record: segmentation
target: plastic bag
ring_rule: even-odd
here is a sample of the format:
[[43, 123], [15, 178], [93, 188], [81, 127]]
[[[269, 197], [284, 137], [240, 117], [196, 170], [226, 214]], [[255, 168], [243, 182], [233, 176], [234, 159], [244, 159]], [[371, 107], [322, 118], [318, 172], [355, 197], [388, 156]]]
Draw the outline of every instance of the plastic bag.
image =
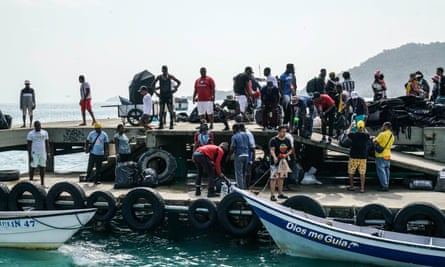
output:
[[156, 187], [158, 184], [158, 177], [157, 173], [154, 169], [150, 168], [146, 168], [141, 174], [140, 177], [139, 185], [141, 186], [152, 187]]

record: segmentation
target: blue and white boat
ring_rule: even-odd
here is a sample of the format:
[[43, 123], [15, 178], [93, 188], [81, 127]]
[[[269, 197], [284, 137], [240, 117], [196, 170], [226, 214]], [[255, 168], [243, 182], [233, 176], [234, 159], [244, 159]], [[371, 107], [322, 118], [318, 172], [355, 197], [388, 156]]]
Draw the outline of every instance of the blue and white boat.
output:
[[422, 236], [385, 231], [371, 227], [363, 227], [335, 221], [331, 219], [316, 217], [303, 212], [294, 210], [276, 203], [260, 198], [249, 192], [235, 188], [234, 191], [242, 195], [260, 219], [278, 247], [287, 255], [340, 261], [344, 261], [385, 266], [445, 266], [445, 239], [441, 238]]

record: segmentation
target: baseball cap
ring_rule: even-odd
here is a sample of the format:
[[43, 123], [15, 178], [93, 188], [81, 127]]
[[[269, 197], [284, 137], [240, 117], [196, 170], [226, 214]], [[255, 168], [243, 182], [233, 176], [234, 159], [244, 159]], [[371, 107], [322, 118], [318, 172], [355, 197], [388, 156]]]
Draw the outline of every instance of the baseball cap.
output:
[[25, 84], [30, 84], [30, 81], [29, 80], [25, 80], [24, 83]]
[[351, 98], [354, 99], [358, 98], [358, 93], [356, 91], [352, 91], [351, 94]]
[[95, 122], [93, 125], [93, 128], [96, 129], [102, 128], [101, 124], [99, 122]]
[[138, 92], [142, 92], [140, 91], [144, 90], [148, 91], [148, 88], [145, 86], [141, 86], [138, 91]]
[[357, 122], [357, 127], [358, 129], [362, 129], [366, 126], [365, 125], [364, 121], [361, 120]]

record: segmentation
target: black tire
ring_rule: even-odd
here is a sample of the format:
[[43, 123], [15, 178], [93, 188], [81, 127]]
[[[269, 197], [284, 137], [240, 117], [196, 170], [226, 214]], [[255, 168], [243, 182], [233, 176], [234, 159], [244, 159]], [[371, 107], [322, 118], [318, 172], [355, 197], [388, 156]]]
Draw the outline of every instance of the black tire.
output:
[[[17, 211], [24, 210], [25, 207], [28, 208], [30, 207], [36, 210], [45, 210], [45, 201], [47, 193], [43, 186], [38, 184], [32, 184], [34, 183], [24, 181], [16, 184], [12, 189], [9, 194], [8, 198], [8, 202], [9, 210], [13, 211]], [[25, 204], [19, 203], [19, 199], [22, 199], [26, 192], [30, 193], [34, 200], [34, 204]]]
[[[427, 203], [412, 203], [399, 210], [395, 217], [394, 224], [394, 231], [404, 233], [411, 233], [437, 237], [445, 237], [445, 215], [438, 208], [431, 204]], [[425, 227], [424, 231], [409, 231], [407, 223], [416, 220], [429, 220], [432, 224]]]
[[[199, 230], [205, 230], [209, 228], [214, 225], [217, 220], [217, 212], [215, 203], [209, 200], [210, 199], [205, 199], [201, 198], [194, 201], [189, 205], [188, 212], [188, 216], [189, 220], [193, 227]], [[207, 212], [198, 210], [200, 209], [207, 209]]]
[[[46, 200], [46, 204], [47, 208], [51, 210], [70, 209], [81, 209], [85, 207], [85, 203], [86, 199], [85, 193], [83, 189], [80, 185], [74, 183], [66, 182], [59, 182], [51, 187], [48, 193]], [[68, 206], [64, 206], [56, 204], [57, 201], [60, 200], [62, 194], [69, 194], [72, 201], [73, 201], [73, 205]]]
[[[241, 195], [236, 193], [230, 193], [222, 199], [217, 208], [218, 221], [225, 231], [234, 236], [239, 237], [245, 237], [256, 233], [261, 225], [261, 224], [259, 219], [252, 209]], [[232, 214], [231, 215], [230, 210], [251, 211], [252, 215]]]
[[[108, 191], [96, 191], [87, 197], [87, 205], [85, 205], [89, 208], [97, 208], [97, 210], [93, 218], [98, 221], [102, 221], [104, 222], [109, 221], [115, 216], [117, 209], [116, 204], [116, 200], [112, 193]], [[106, 202], [107, 206], [106, 207], [102, 206], [98, 206], [94, 205], [98, 202]]]
[[0, 211], [7, 211], [8, 209], [8, 198], [10, 191], [7, 185], [0, 183]]
[[158, 149], [150, 149], [140, 156], [138, 162], [139, 172], [142, 173], [146, 168], [150, 168], [154, 169], [157, 173], [158, 177], [158, 184], [166, 184], [170, 182], [174, 179], [177, 166], [176, 160], [172, 154], [164, 150]]
[[392, 229], [392, 227], [394, 216], [393, 212], [391, 210], [380, 204], [368, 204], [361, 208], [357, 214], [356, 219], [356, 224], [360, 226], [368, 226], [372, 225], [374, 224], [365, 222], [369, 219], [377, 219], [382, 220], [386, 223], [384, 223], [384, 228], [387, 229]]
[[19, 179], [20, 175], [20, 171], [18, 170], [0, 170], [0, 181], [14, 181]]
[[[163, 222], [164, 216], [165, 203], [160, 194], [156, 191], [150, 188], [135, 188], [128, 192], [122, 202], [121, 210], [123, 218], [126, 221], [130, 228], [136, 231], [150, 231], [155, 229]], [[143, 208], [134, 207], [134, 204], [137, 204], [139, 200], [143, 200], [143, 204], [145, 204]]]
[[127, 119], [129, 123], [133, 126], [138, 126], [139, 124], [140, 119], [144, 112], [139, 109], [135, 108], [128, 111], [127, 115]]
[[296, 196], [292, 196], [282, 203], [283, 206], [289, 207], [295, 210], [303, 211], [304, 212], [318, 217], [325, 218], [326, 218], [326, 213], [324, 209], [321, 204], [317, 201], [307, 196], [302, 195], [298, 195]]

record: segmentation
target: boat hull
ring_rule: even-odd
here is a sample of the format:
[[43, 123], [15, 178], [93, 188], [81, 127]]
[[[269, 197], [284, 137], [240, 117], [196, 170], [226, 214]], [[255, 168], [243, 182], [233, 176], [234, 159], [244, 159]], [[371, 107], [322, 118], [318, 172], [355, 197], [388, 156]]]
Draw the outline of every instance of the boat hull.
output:
[[56, 249], [70, 238], [82, 227], [92, 219], [97, 209], [81, 209], [79, 210], [53, 211], [31, 211], [9, 212], [0, 212], [0, 247], [32, 249]]
[[[367, 227], [368, 233], [358, 232], [361, 227], [335, 222], [292, 210], [283, 206], [260, 199], [252, 194], [236, 189], [246, 200], [258, 216], [279, 248], [287, 255], [341, 261], [357, 262], [385, 266], [445, 266], [445, 247], [430, 245], [409, 243], [408, 239], [412, 238], [417, 240], [429, 238], [389, 232], [391, 236], [395, 236], [406, 239], [400, 242], [380, 237], [378, 235], [384, 235], [383, 231]], [[338, 225], [346, 227], [339, 230]], [[315, 217], [319, 220], [314, 221]]]

